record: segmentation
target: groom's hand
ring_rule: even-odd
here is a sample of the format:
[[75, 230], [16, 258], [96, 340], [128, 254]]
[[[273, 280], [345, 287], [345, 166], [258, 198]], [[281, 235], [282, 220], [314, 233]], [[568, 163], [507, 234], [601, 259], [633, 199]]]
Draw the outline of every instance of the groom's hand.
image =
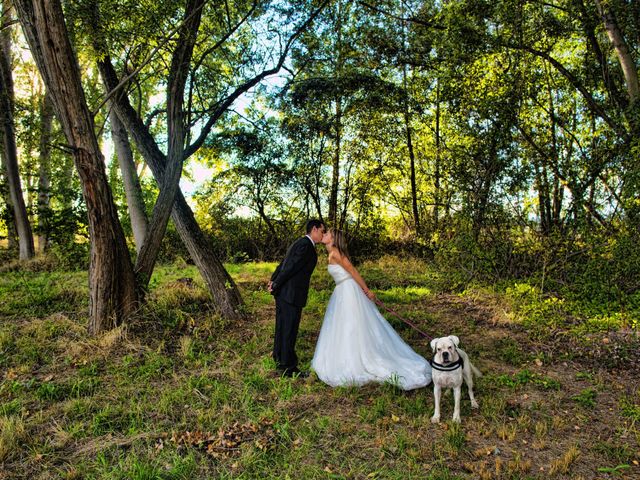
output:
[[271, 293], [273, 292], [273, 282], [270, 280], [267, 285], [267, 288], [270, 294]]

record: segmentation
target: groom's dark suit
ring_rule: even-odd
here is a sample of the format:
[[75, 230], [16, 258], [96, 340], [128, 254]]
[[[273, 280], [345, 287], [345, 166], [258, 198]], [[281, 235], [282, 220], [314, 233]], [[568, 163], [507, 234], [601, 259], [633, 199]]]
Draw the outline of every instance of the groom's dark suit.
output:
[[297, 367], [297, 357], [295, 351], [295, 347], [302, 310], [307, 301], [311, 275], [317, 263], [317, 255], [313, 241], [306, 236], [297, 240], [290, 246], [284, 259], [278, 266], [271, 277], [272, 285], [272, 291], [276, 301], [276, 321], [273, 357], [278, 368], [288, 373]]

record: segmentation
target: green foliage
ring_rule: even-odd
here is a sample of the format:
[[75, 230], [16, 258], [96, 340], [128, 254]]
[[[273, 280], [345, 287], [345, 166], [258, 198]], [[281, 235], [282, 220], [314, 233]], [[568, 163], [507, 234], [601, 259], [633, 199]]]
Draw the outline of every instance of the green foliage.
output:
[[566, 314], [564, 310], [564, 301], [558, 297], [552, 296], [545, 298], [537, 287], [524, 283], [517, 283], [512, 287], [507, 288], [506, 293], [510, 300], [512, 301], [517, 313], [517, 318], [527, 326], [539, 332], [546, 331], [550, 328], [554, 328], [562, 324]]
[[136, 433], [144, 428], [144, 421], [137, 411], [120, 406], [115, 406], [107, 405], [95, 413], [91, 421], [90, 430], [91, 434], [95, 436], [99, 436], [111, 433], [117, 433], [131, 435]]
[[635, 398], [631, 396], [623, 396], [620, 400], [620, 409], [623, 416], [629, 418], [633, 422], [640, 422], [640, 393], [636, 393]]
[[13, 415], [19, 414], [22, 409], [22, 402], [18, 399], [14, 399], [8, 402], [0, 404], [0, 416], [4, 416], [7, 417]]
[[69, 393], [69, 390], [66, 385], [59, 384], [54, 382], [43, 382], [36, 388], [35, 393], [36, 397], [42, 400], [54, 401], [58, 401], [67, 397]]
[[561, 388], [561, 384], [556, 380], [531, 371], [527, 369], [524, 369], [512, 375], [500, 375], [495, 377], [495, 380], [498, 385], [501, 385], [516, 389], [520, 388], [528, 384], [532, 384], [544, 390], [558, 390]]
[[450, 429], [449, 427], [446, 432], [446, 440], [447, 444], [453, 451], [457, 452], [461, 451], [464, 446], [466, 442], [466, 435], [464, 430], [460, 424], [453, 422]]
[[586, 408], [593, 408], [596, 406], [596, 402], [597, 392], [592, 388], [588, 388], [583, 390], [578, 394], [572, 397], [574, 401]]
[[140, 458], [134, 451], [126, 454], [121, 454], [105, 452], [99, 452], [96, 459], [97, 470], [85, 478], [107, 478], [111, 480], [187, 480], [192, 478], [197, 468], [196, 460], [192, 454], [182, 456], [175, 454], [161, 454], [160, 458], [152, 459]]
[[512, 366], [521, 366], [529, 360], [528, 354], [522, 350], [521, 345], [515, 340], [507, 337], [499, 340], [497, 343], [496, 348], [498, 354], [501, 359]]
[[609, 460], [617, 462], [620, 464], [629, 464], [634, 456], [634, 454], [629, 445], [602, 441], [598, 441], [596, 444], [596, 450], [601, 453]]

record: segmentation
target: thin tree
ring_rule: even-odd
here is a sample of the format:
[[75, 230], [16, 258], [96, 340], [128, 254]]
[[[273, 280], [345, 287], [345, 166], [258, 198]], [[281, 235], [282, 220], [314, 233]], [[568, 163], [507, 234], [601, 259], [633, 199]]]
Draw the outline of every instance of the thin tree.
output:
[[5, 0], [2, 5], [2, 27], [0, 31], [0, 120], [2, 131], [2, 151], [3, 163], [6, 175], [13, 213], [13, 217], [18, 237], [19, 247], [19, 259], [24, 260], [34, 257], [35, 252], [32, 231], [24, 199], [19, 172], [17, 147], [15, 135], [14, 114], [14, 90], [11, 61], [11, 30], [8, 23], [10, 19], [8, 0]]
[[116, 113], [112, 110], [109, 115], [111, 127], [111, 133], [124, 187], [127, 204], [129, 212], [136, 250], [139, 253], [147, 233], [148, 225], [148, 219], [146, 213], [143, 195], [127, 131], [122, 123]]
[[38, 173], [38, 202], [37, 206], [38, 210], [38, 248], [40, 252], [44, 252], [48, 245], [48, 220], [50, 216], [51, 178], [51, 167], [50, 163], [51, 155], [51, 146], [52, 130], [54, 114], [50, 95], [47, 90], [42, 100], [40, 115], [40, 123], [41, 127], [40, 138], [39, 160]]

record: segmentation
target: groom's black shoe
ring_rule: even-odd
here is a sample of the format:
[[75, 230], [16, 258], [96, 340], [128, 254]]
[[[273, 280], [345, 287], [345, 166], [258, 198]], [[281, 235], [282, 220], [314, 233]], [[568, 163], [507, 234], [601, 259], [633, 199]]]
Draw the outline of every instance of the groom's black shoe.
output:
[[309, 376], [308, 372], [302, 371], [300, 370], [296, 367], [292, 368], [290, 368], [282, 370], [282, 375], [283, 377], [292, 378], [305, 378]]

